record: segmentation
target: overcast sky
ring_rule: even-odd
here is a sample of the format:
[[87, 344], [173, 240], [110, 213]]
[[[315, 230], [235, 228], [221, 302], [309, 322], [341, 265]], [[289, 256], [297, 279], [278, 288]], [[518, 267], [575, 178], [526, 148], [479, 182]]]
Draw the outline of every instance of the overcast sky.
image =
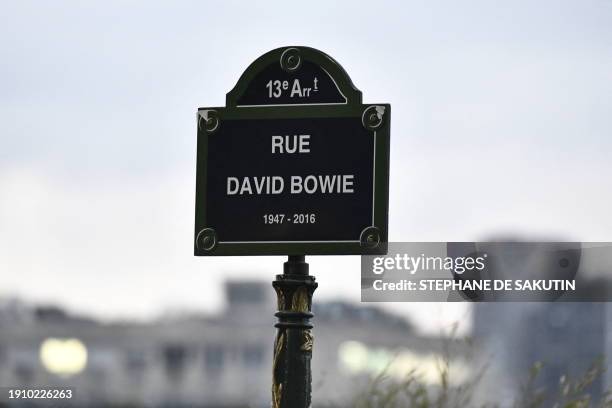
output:
[[[509, 234], [576, 240], [611, 240], [612, 222], [612, 1], [494, 1], [361, 2], [347, 1], [272, 2], [124, 2], [3, 2], [0, 6], [0, 296], [19, 296], [31, 301], [53, 302], [104, 318], [149, 318], [169, 308], [213, 311], [222, 306], [222, 282], [227, 278], [258, 278], [270, 281], [282, 268], [283, 257], [247, 258], [195, 258], [192, 254], [196, 134], [195, 113], [198, 106], [220, 106], [244, 69], [259, 55], [283, 45], [303, 45], [322, 49], [341, 63], [363, 94], [364, 102], [392, 103], [390, 239], [397, 241], [441, 241], [474, 240]], [[311, 270], [320, 283], [315, 299], [359, 299], [359, 257], [310, 257]], [[387, 305], [411, 315], [429, 329], [465, 315], [463, 307]]]

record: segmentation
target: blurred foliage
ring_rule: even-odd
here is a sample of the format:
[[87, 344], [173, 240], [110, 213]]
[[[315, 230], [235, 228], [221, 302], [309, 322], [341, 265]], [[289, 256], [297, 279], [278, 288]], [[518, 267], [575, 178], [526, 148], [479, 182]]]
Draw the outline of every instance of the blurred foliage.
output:
[[[605, 392], [596, 402], [589, 392], [589, 388], [605, 371], [603, 358], [595, 362], [583, 374], [576, 378], [571, 378], [568, 374], [560, 377], [557, 389], [547, 389], [537, 386], [539, 376], [546, 368], [544, 363], [536, 362], [525, 376], [525, 381], [511, 404], [505, 403], [501, 405], [498, 401], [488, 402], [475, 402], [476, 394], [488, 367], [488, 363], [475, 371], [470, 378], [459, 385], [454, 385], [450, 377], [453, 358], [447, 353], [443, 353], [438, 366], [439, 381], [436, 386], [426, 385], [416, 369], [408, 372], [403, 380], [394, 379], [385, 372], [373, 378], [362, 392], [358, 394], [350, 406], [356, 408], [495, 408], [503, 407], [528, 408], [612, 408], [612, 390]], [[469, 339], [464, 340], [471, 344]]]

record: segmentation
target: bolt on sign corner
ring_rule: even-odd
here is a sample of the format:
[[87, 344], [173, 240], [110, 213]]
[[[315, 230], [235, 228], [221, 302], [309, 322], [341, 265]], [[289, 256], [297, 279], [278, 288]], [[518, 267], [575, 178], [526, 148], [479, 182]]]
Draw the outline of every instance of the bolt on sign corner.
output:
[[198, 108], [196, 197], [194, 255], [231, 255], [382, 254], [387, 252], [390, 126], [390, 104], [362, 104], [361, 92], [353, 85], [347, 73], [334, 59], [320, 51], [306, 47], [283, 47], [264, 54], [249, 66], [226, 97], [226, 107]]

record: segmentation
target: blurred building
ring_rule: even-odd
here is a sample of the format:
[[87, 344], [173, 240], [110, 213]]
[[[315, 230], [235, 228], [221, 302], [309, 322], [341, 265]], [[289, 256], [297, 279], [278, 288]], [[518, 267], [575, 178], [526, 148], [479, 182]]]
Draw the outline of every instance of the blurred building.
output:
[[[274, 329], [274, 292], [267, 282], [231, 282], [226, 285], [227, 306], [224, 312], [215, 316], [181, 316], [167, 317], [151, 323], [120, 323], [106, 324], [72, 315], [53, 307], [35, 307], [11, 301], [0, 302], [0, 386], [65, 386], [75, 388], [75, 406], [99, 405], [237, 407], [269, 407]], [[315, 337], [313, 361], [313, 395], [318, 406], [331, 403], [346, 407], [368, 379], [395, 362], [391, 374], [402, 375], [413, 367], [424, 370], [424, 381], [434, 381], [432, 371], [444, 346], [442, 339], [418, 336], [407, 321], [377, 308], [339, 302], [315, 303]]]
[[[532, 370], [537, 363], [542, 363], [542, 368], [533, 381], [534, 388], [544, 388], [549, 395], [560, 391], [560, 381], [562, 377], [573, 379], [583, 378], [590, 367], [597, 363], [606, 355], [608, 310], [607, 303], [534, 302], [528, 303], [509, 302], [505, 303], [474, 303], [473, 324], [473, 336], [478, 349], [479, 364], [483, 366], [489, 364], [481, 389], [483, 393], [482, 397], [503, 404], [510, 404], [527, 384]], [[601, 398], [607, 386], [603, 373], [586, 389], [596, 401]]]

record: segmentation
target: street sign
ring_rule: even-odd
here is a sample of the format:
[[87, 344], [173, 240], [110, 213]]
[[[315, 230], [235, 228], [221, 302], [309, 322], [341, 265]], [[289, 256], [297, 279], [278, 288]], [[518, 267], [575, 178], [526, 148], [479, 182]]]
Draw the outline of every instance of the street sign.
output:
[[367, 254], [387, 253], [390, 104], [362, 104], [361, 95], [340, 65], [326, 54], [308, 47], [277, 48], [265, 54], [250, 65], [227, 96], [226, 107], [200, 108], [197, 113], [198, 127], [195, 233], [194, 255], [248, 255]]

